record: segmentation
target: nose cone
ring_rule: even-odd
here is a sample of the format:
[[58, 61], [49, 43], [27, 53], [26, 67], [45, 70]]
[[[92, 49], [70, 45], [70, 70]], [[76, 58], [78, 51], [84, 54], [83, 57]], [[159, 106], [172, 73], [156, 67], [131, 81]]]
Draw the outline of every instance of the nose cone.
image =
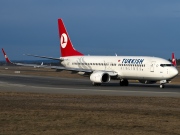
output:
[[171, 72], [172, 77], [174, 77], [178, 75], [178, 70], [175, 68], [173, 68]]

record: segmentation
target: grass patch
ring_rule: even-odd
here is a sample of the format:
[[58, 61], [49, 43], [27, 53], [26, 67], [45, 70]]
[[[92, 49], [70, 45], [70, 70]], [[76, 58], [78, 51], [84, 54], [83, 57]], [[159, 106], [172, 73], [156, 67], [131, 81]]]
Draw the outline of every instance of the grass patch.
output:
[[56, 135], [62, 134], [65, 135], [78, 134], [82, 135], [87, 134], [85, 135], [114, 134], [133, 134], [160, 135], [158, 134], [167, 135], [175, 135], [180, 134], [180, 98], [148, 97], [143, 97], [97, 96], [84, 96], [72, 95], [50, 94], [23, 93], [5, 92], [0, 92], [0, 109], [1, 107], [0, 116], [0, 135], [13, 135], [24, 134], [35, 135], [40, 134], [47, 135], [51, 134]]

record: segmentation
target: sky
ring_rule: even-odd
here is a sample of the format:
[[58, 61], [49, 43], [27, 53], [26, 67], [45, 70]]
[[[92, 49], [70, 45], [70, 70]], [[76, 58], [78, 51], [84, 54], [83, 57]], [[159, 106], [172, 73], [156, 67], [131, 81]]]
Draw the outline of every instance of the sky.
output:
[[[36, 60], [40, 59], [22, 55], [25, 54], [32, 54], [55, 57], [60, 57], [60, 51], [58, 30], [57, 23], [58, 18], [62, 18], [74, 47], [79, 51], [86, 55], [114, 55], [149, 56], [161, 57], [166, 59], [171, 58], [171, 53], [175, 52], [176, 58], [180, 58], [180, 0], [151, 0], [147, 1], [143, 0], [102, 0], [104, 1], [90, 0], [86, 1], [82, 0], [37, 0], [0, 0], [0, 47], [4, 49], [11, 60]], [[0, 61], [4, 60], [3, 55], [0, 55]]]

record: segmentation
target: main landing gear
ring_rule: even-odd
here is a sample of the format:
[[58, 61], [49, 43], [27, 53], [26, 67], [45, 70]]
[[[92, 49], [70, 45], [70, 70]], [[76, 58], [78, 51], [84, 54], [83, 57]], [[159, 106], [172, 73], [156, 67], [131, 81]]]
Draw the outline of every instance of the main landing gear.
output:
[[128, 86], [129, 84], [128, 80], [124, 79], [122, 81], [121, 79], [119, 83], [120, 85], [121, 86]]

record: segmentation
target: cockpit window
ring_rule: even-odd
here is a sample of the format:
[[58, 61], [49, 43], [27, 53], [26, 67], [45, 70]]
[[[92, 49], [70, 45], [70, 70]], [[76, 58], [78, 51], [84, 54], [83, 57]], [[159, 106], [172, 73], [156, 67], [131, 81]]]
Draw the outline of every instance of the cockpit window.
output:
[[173, 66], [173, 64], [160, 64], [161, 67], [168, 67]]

